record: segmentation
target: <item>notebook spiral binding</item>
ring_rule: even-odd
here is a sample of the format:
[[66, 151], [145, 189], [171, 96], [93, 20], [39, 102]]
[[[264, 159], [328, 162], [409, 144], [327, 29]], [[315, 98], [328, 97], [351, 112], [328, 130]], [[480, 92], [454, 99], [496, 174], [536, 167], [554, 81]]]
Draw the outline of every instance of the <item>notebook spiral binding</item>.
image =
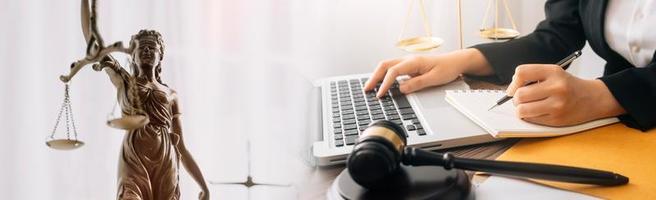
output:
[[474, 89], [470, 90], [450, 90], [451, 92], [456, 93], [504, 93], [506, 92], [502, 90], [484, 89]]

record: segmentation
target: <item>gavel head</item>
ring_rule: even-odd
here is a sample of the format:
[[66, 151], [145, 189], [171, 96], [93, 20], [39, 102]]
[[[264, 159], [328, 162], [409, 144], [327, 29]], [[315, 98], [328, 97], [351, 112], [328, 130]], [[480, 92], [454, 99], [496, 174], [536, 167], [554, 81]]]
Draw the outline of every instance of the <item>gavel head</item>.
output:
[[383, 120], [372, 122], [367, 129], [365, 129], [347, 159], [347, 166], [349, 174], [355, 182], [364, 187], [370, 189], [378, 188], [384, 185], [383, 180], [398, 169], [401, 161], [401, 157], [403, 150], [407, 143], [406, 139], [407, 135], [404, 129], [391, 121]]

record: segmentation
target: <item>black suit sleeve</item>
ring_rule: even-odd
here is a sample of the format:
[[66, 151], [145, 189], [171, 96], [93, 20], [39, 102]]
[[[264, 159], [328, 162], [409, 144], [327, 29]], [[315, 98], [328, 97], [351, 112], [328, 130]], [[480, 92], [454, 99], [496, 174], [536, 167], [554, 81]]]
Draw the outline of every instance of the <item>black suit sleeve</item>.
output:
[[[545, 5], [546, 19], [539, 24], [534, 32], [524, 37], [501, 43], [493, 43], [477, 45], [473, 47], [481, 51], [494, 70], [495, 74], [490, 76], [482, 77], [468, 76], [470, 77], [500, 84], [506, 84], [510, 82], [515, 69], [518, 65], [530, 63], [554, 63], [575, 51], [581, 49], [585, 44], [585, 35], [579, 13], [579, 0], [548, 0]], [[605, 75], [599, 79], [604, 82], [620, 105], [626, 110], [627, 114], [618, 117], [627, 126], [645, 131], [656, 127], [656, 60], [654, 60], [645, 68], [623, 67], [629, 63], [619, 62], [609, 62], [609, 65], [616, 65], [620, 63], [621, 66], [606, 66]], [[656, 51], [654, 57], [656, 58]]]
[[[656, 61], [652, 60], [650, 64], [642, 68], [637, 68], [633, 67], [611, 74], [599, 78], [604, 82], [620, 105], [624, 108], [627, 114], [619, 116], [620, 120], [629, 127], [636, 128], [645, 131], [650, 129], [656, 126]], [[656, 58], [656, 51], [653, 57]]]
[[500, 84], [506, 84], [510, 82], [517, 66], [522, 64], [539, 63], [550, 63], [554, 64], [558, 61], [584, 46], [586, 40], [578, 8], [579, 0], [548, 0], [545, 5], [545, 9], [546, 19], [540, 22], [533, 33], [520, 38], [500, 43], [490, 43], [477, 45], [472, 47], [481, 51], [484, 56], [492, 67], [495, 74], [491, 76], [482, 77], [468, 76], [470, 77]]

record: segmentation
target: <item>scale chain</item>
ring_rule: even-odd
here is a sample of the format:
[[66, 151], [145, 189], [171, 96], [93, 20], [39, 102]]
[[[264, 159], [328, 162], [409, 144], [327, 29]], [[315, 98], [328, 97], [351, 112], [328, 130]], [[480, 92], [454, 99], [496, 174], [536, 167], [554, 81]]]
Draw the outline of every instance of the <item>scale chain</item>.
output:
[[[70, 123], [72, 126], [74, 137], [75, 140], [77, 140], [77, 130], [75, 124], [73, 112], [72, 108], [72, 104], [70, 98], [68, 90], [69, 90], [67, 86], [66, 91], [67, 89], [66, 94], [68, 102], [68, 109], [70, 113]], [[68, 135], [67, 136], [70, 140], [70, 137]], [[69, 134], [68, 132], [67, 134]]]
[[71, 129], [72, 126], [74, 137], [74, 139], [77, 140], [77, 132], [75, 124], [74, 119], [71, 102], [70, 100], [69, 89], [69, 83], [65, 84], [65, 90], [64, 99], [61, 106], [54, 126], [52, 131], [50, 135], [50, 138], [54, 139], [54, 135], [56, 134], [56, 131], [60, 122], [61, 122], [62, 114], [63, 113], [65, 114], [66, 122], [66, 137], [69, 141], [71, 139], [70, 135]]
[[65, 94], [65, 98], [64, 103], [65, 101], [65, 107], [64, 109], [66, 113], [65, 118], [66, 116], [66, 138], [70, 140], [70, 117], [69, 119], [70, 113], [70, 104], [69, 89], [68, 85], [66, 85]]
[[[59, 111], [57, 119], [52, 132], [50, 136], [50, 138], [54, 138], [56, 131], [60, 122], [61, 116], [66, 106], [66, 102], [67, 94], [65, 91], [65, 96], [64, 101], [63, 101]], [[68, 84], [66, 84], [67, 89], [68, 88]]]

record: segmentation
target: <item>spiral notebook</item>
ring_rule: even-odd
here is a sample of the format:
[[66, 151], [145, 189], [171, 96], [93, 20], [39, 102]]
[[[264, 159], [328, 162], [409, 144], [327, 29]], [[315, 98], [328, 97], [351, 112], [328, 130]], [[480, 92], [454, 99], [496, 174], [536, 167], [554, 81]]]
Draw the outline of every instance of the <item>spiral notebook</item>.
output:
[[570, 134], [618, 122], [617, 118], [609, 118], [601, 119], [577, 125], [565, 127], [554, 127], [535, 124], [524, 121], [516, 117], [515, 112], [515, 105], [511, 102], [507, 102], [489, 111], [487, 110], [498, 101], [497, 100], [505, 96], [505, 92], [500, 90], [447, 90], [445, 100], [454, 107], [484, 129], [493, 136], [499, 138], [522, 137], [546, 137]]

